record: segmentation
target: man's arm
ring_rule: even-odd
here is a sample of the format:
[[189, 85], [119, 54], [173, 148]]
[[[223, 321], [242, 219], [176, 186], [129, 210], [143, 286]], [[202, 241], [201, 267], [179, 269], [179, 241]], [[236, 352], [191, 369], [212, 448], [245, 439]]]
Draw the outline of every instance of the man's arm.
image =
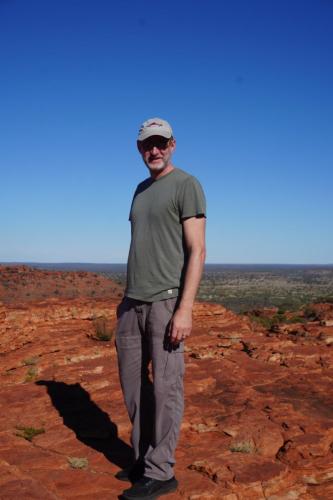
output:
[[186, 248], [188, 253], [188, 259], [184, 282], [184, 286], [178, 307], [172, 319], [170, 331], [171, 342], [178, 343], [190, 335], [192, 327], [192, 313], [195, 297], [199, 286], [205, 259], [205, 217], [191, 217], [183, 221], [183, 228]]

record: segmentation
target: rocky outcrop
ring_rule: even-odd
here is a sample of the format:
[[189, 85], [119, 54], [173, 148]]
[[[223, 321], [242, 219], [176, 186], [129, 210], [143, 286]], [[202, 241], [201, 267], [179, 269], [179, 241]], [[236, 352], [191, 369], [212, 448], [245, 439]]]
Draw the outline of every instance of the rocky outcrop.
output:
[[[309, 499], [333, 499], [333, 439], [332, 348], [333, 328], [329, 322], [332, 318], [330, 305], [315, 305], [317, 316], [302, 316], [300, 323], [279, 321], [278, 328], [267, 328], [249, 316], [238, 316], [218, 305], [200, 303], [195, 305], [193, 334], [186, 342], [186, 407], [177, 454], [176, 472], [180, 485], [178, 491], [165, 498], [194, 500]], [[125, 486], [114, 478], [115, 471], [127, 464], [131, 454], [129, 439], [130, 427], [123, 403], [119, 383], [113, 336], [117, 299], [99, 299], [81, 298], [73, 300], [51, 299], [40, 302], [0, 305], [0, 492], [0, 499], [30, 498], [35, 499], [115, 499]], [[271, 318], [277, 311], [266, 313]]]
[[123, 291], [121, 286], [103, 275], [91, 272], [75, 271], [61, 271], [37, 269], [26, 265], [0, 265], [0, 301], [7, 303], [30, 302], [48, 299], [52, 297], [59, 299], [67, 299], [87, 297], [92, 298], [117, 298], [121, 297]]

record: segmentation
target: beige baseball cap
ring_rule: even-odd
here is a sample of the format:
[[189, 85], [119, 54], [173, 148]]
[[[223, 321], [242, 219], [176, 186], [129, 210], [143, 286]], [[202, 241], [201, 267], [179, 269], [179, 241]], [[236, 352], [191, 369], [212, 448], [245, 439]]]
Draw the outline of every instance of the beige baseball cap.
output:
[[173, 133], [170, 124], [166, 121], [160, 118], [152, 118], [145, 121], [141, 126], [139, 130], [138, 141], [143, 141], [149, 137], [156, 135], [164, 137], [168, 139], [172, 137]]

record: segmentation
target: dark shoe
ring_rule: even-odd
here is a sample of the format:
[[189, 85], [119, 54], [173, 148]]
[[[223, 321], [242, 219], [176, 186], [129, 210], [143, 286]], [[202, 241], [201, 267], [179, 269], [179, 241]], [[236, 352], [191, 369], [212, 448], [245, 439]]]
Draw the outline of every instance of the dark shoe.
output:
[[115, 475], [116, 478], [121, 481], [128, 481], [133, 483], [136, 482], [143, 476], [144, 472], [144, 464], [141, 462], [135, 462], [132, 466], [128, 467], [117, 472]]
[[162, 495], [176, 490], [178, 486], [178, 482], [173, 476], [171, 479], [164, 481], [154, 479], [149, 477], [143, 476], [140, 480], [131, 487], [123, 492], [122, 498], [126, 500], [154, 500]]

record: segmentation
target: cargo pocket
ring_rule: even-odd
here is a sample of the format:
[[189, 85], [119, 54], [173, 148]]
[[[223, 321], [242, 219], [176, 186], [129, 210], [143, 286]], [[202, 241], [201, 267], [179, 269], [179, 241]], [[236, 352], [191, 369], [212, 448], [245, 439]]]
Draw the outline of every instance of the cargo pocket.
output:
[[177, 347], [173, 346], [165, 351], [165, 362], [163, 376], [163, 380], [172, 384], [176, 382], [179, 376], [183, 376], [185, 371], [184, 354], [184, 343], [182, 342], [177, 345]]

